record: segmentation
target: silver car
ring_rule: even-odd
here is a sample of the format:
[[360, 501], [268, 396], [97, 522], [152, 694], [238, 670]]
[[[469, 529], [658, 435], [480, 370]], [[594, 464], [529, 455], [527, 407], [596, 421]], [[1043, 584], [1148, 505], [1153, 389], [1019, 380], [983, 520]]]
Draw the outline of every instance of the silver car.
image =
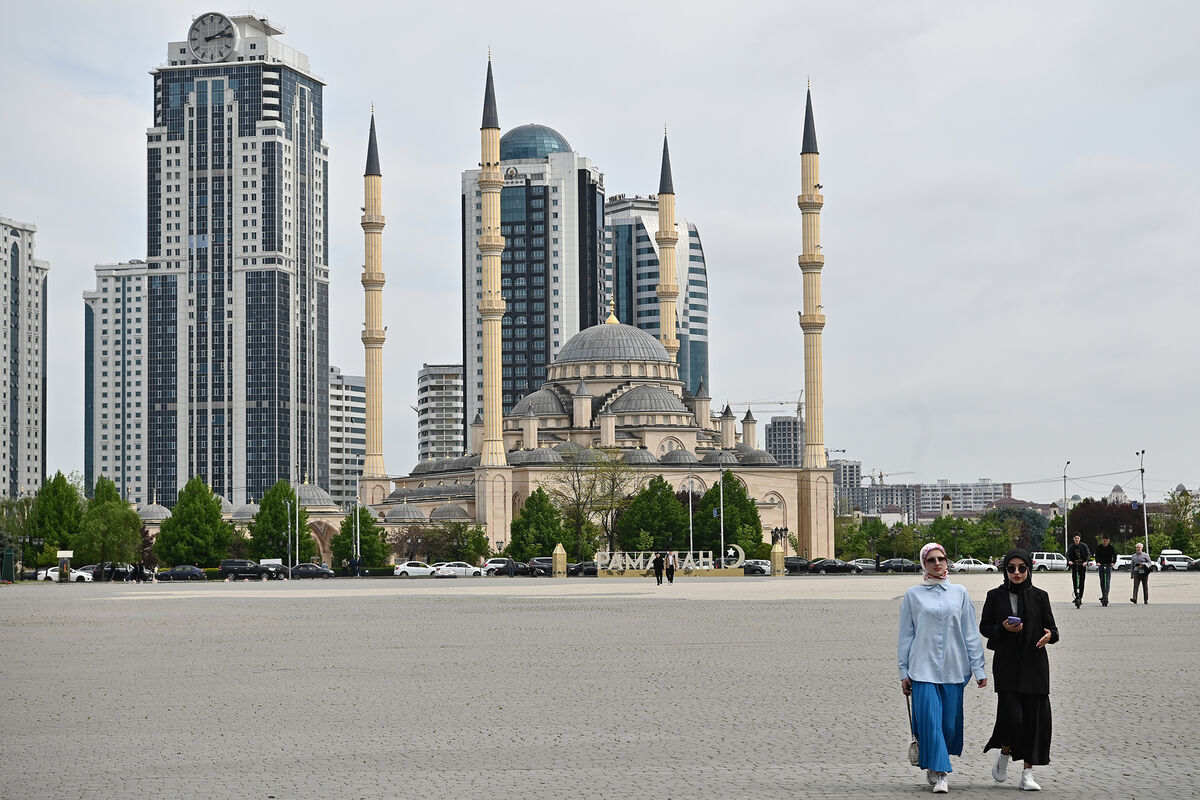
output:
[[477, 577], [482, 575], [480, 568], [470, 565], [465, 562], [458, 561], [456, 562], [450, 562], [437, 566], [434, 576], [439, 578], [454, 577]]
[[972, 558], [963, 558], [951, 565], [950, 570], [957, 573], [994, 573], [998, 571], [994, 565]]

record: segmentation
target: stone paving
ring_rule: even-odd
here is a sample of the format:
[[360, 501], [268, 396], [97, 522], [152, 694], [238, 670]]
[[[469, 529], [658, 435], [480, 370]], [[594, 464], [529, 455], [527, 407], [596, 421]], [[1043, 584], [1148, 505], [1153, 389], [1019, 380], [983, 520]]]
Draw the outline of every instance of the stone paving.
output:
[[[911, 575], [676, 580], [674, 587], [636, 579], [351, 580], [189, 585], [21, 585], [0, 587], [0, 798], [50, 798], [441, 798], [908, 798], [930, 793], [921, 773], [906, 764], [907, 718], [895, 673], [896, 616]], [[1036, 772], [1046, 795], [1062, 798], [1175, 798], [1200, 796], [1197, 708], [1200, 670], [1200, 573], [1152, 575], [1150, 606], [1128, 603], [1128, 577], [1114, 576], [1112, 606], [1100, 608], [1092, 575], [1084, 608], [1072, 607], [1067, 575], [1035, 576], [1053, 597], [1063, 641], [1050, 650], [1055, 731], [1051, 765]], [[951, 795], [994, 798], [1016, 790], [1016, 781], [995, 785], [981, 748], [992, 728], [994, 693], [971, 686], [966, 692], [967, 752], [955, 762]], [[979, 603], [997, 576], [957, 576]]]

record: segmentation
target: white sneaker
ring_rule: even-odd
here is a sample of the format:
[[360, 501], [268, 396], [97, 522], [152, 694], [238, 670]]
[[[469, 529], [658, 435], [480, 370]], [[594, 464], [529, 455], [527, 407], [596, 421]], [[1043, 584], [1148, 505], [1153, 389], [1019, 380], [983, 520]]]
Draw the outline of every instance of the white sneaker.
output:
[[1033, 778], [1033, 771], [1030, 767], [1029, 769], [1023, 769], [1019, 786], [1019, 790], [1026, 791], [1040, 791], [1041, 787]]
[[948, 783], [946, 773], [938, 773], [938, 779], [932, 790], [933, 793], [948, 793]]
[[995, 764], [992, 768], [991, 774], [995, 781], [999, 782], [1003, 782], [1007, 780], [1007, 768], [1010, 758], [1008, 754], [1002, 752], [998, 754]]

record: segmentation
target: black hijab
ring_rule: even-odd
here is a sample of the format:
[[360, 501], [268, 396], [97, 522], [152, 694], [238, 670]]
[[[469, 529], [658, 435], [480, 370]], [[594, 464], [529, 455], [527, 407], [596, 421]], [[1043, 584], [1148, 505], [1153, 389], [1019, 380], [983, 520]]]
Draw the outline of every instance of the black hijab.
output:
[[[1033, 566], [1033, 560], [1029, 552], [1021, 548], [1014, 548], [1004, 558], [1001, 565], [1005, 588], [1009, 591], [1018, 594], [1028, 590], [1032, 586]], [[1028, 569], [1025, 580], [1017, 585], [1009, 580], [1007, 568], [1012, 559], [1018, 559], [1023, 560]]]

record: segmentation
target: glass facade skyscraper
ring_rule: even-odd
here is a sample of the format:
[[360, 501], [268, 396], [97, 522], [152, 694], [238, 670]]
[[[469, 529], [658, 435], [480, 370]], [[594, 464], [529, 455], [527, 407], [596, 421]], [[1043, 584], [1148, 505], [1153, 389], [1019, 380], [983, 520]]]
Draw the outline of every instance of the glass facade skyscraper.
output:
[[[658, 202], [656, 197], [631, 197], [616, 195], [605, 203], [606, 269], [607, 293], [614, 301], [614, 312], [621, 322], [643, 329], [660, 339], [659, 302], [656, 290], [660, 277], [659, 247], [653, 235], [658, 231]], [[689, 393], [695, 394], [702, 379], [709, 388], [712, 384], [709, 372], [709, 300], [706, 262], [697, 226], [680, 217], [676, 222], [679, 239], [676, 249], [676, 280], [680, 286], [680, 298], [677, 304], [676, 336], [680, 344], [678, 359], [680, 377]]]
[[329, 489], [328, 424], [328, 150], [323, 131], [323, 82], [310, 72], [307, 57], [278, 41], [281, 29], [261, 17], [206, 14], [196, 19], [187, 39], [169, 44], [167, 62], [153, 71], [154, 126], [147, 130], [146, 376], [146, 493], [168, 506], [189, 477], [198, 476], [236, 505], [261, 496], [278, 480], [305, 481]]

